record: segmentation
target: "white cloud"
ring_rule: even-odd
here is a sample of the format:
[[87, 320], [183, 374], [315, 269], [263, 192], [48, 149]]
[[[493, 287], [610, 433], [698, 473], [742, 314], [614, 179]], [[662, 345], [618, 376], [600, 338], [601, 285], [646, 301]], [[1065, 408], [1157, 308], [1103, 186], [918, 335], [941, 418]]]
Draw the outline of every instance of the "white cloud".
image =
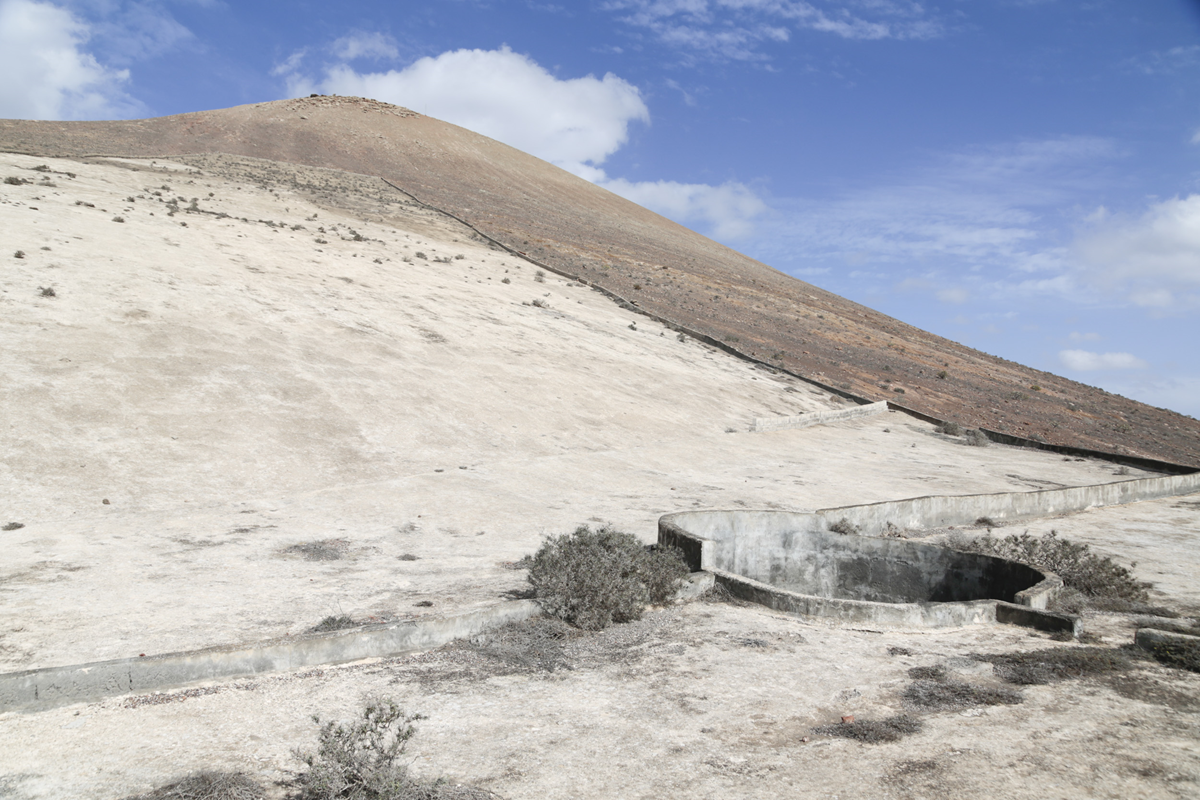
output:
[[1069, 335], [1069, 339], [1075, 342], [1098, 341], [1102, 338], [1098, 333], [1092, 332], [1085, 333], [1071, 332]]
[[336, 39], [329, 49], [339, 60], [348, 61], [362, 58], [379, 59], [394, 59], [398, 57], [399, 52], [395, 42], [390, 36], [377, 32], [360, 32]]
[[[627, 142], [630, 124], [649, 121], [649, 111], [637, 87], [612, 74], [560, 80], [531, 59], [505, 47], [495, 51], [461, 50], [421, 59], [406, 68], [384, 72], [359, 72], [344, 62], [325, 66], [319, 80], [301, 73], [304, 51], [294, 54], [273, 73], [285, 75], [290, 96], [303, 96], [313, 92], [365, 96], [398, 104], [478, 132], [548, 161], [683, 224], [699, 223], [716, 237], [735, 238], [747, 235], [755, 218], [766, 211], [766, 205], [746, 185], [732, 181], [719, 186], [662, 181], [638, 182], [609, 178], [601, 164]], [[334, 53], [364, 52], [335, 43]], [[377, 41], [360, 34], [360, 41]]]
[[359, 72], [343, 62], [327, 66], [317, 81], [295, 72], [287, 78], [288, 92], [295, 97], [315, 92], [364, 96], [401, 105], [480, 133], [540, 157], [577, 174], [595, 179], [600, 164], [626, 142], [631, 121], [649, 122], [649, 112], [637, 87], [612, 74], [569, 79], [557, 78], [528, 57], [504, 48], [497, 50], [459, 50], [421, 59], [404, 69], [384, 72]]
[[1200, 303], [1200, 194], [1155, 203], [1139, 218], [1127, 219], [1107, 214], [1095, 215], [1092, 227], [1076, 241], [1075, 256], [1084, 279], [1096, 284], [1103, 291], [1126, 297], [1138, 306], [1164, 308]]
[[1142, 369], [1148, 366], [1144, 361], [1129, 353], [1105, 353], [1101, 354], [1082, 350], [1064, 350], [1059, 353], [1060, 362], [1069, 370], [1080, 371]]
[[623, 179], [597, 181], [611, 191], [681, 223], [700, 221], [711, 228], [713, 236], [720, 239], [736, 239], [748, 235], [753, 228], [753, 220], [767, 210], [767, 206], [749, 187], [737, 182], [729, 182], [719, 186], [703, 184], [687, 184], [670, 181], [644, 182], [630, 182]]
[[122, 90], [129, 79], [129, 71], [106, 68], [83, 48], [92, 34], [91, 28], [68, 11], [55, 5], [29, 0], [0, 0], [0, 105], [0, 117], [39, 119], [90, 119], [125, 116], [140, 106]]
[[[1067, 250], [1046, 236], [1045, 214], [1074, 199], [1081, 188], [1090, 190], [1096, 163], [1110, 156], [1113, 147], [1106, 141], [1085, 136], [980, 148], [952, 154], [888, 182], [826, 198], [776, 201], [779, 213], [771, 222], [775, 251], [762, 253], [774, 261], [847, 261], [850, 256], [876, 264], [927, 270], [990, 273], [992, 280], [1003, 280], [1011, 291], [1041, 291], [1062, 287], [1057, 277], [1067, 269]], [[1033, 283], [1023, 278], [1022, 272], [1046, 275]]]
[[944, 303], [951, 304], [962, 304], [967, 302], [970, 298], [970, 294], [965, 288], [948, 288], [950, 289], [939, 290], [936, 294], [938, 300]]
[[647, 30], [662, 42], [700, 57], [718, 60], [762, 60], [767, 57], [758, 51], [763, 43], [789, 41], [792, 30], [808, 29], [850, 39], [863, 40], [932, 38], [942, 34], [944, 26], [918, 3], [877, 0], [849, 3], [794, 0], [610, 0], [603, 8], [623, 14], [622, 21], [636, 28]]

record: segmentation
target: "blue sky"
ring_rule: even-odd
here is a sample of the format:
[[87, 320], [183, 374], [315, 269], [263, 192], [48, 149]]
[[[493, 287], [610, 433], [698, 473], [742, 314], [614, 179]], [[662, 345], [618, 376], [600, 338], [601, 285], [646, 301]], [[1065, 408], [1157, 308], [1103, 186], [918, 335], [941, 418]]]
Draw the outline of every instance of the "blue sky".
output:
[[463, 125], [554, 162], [788, 273], [975, 348], [1200, 418], [1200, 0], [945, 0], [935, 3], [871, 0], [586, 0], [575, 2], [452, 0], [263, 3], [210, 0], [0, 0], [0, 117], [82, 119], [157, 116], [321, 92], [372, 96]]

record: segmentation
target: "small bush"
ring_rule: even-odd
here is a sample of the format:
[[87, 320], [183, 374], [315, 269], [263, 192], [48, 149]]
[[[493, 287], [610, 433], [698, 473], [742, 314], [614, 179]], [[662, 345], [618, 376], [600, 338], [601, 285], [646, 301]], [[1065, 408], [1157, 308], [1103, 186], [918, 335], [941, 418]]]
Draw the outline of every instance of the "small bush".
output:
[[422, 715], [405, 713], [391, 698], [369, 699], [359, 719], [346, 723], [322, 722], [316, 715], [312, 718], [320, 727], [316, 752], [297, 751], [293, 754], [309, 768], [297, 777], [300, 800], [333, 800], [337, 798], [354, 798], [358, 800], [398, 800], [421, 797], [419, 784], [408, 776], [407, 765], [399, 760], [416, 730], [413, 723], [422, 719]]
[[310, 561], [329, 561], [342, 559], [349, 548], [349, 542], [344, 539], [324, 539], [296, 544], [283, 549], [284, 553], [290, 555], [299, 555]]
[[987, 555], [1010, 559], [1059, 574], [1066, 586], [1089, 598], [1125, 601], [1144, 604], [1148, 601], [1148, 591], [1152, 584], [1136, 580], [1130, 570], [1117, 564], [1110, 557], [1093, 554], [1087, 544], [1078, 544], [1058, 538], [1056, 530], [1039, 537], [1033, 537], [1027, 532], [998, 539], [988, 534], [968, 542], [959, 543], [959, 548]]
[[541, 283], [545, 281], [545, 273], [541, 270], [537, 270], [534, 277], [534, 281]]
[[20, 259], [24, 259], [26, 255], [24, 251], [20, 250], [14, 251], [14, 258]]
[[547, 539], [533, 558], [528, 579], [544, 612], [585, 630], [600, 630], [612, 624], [640, 619], [646, 604], [666, 602], [688, 570], [678, 550], [647, 549], [633, 535], [619, 531], [607, 524], [593, 531], [586, 525], [579, 526], [573, 533]]
[[920, 731], [924, 725], [920, 720], [906, 715], [899, 715], [882, 720], [858, 720], [814, 728], [815, 733], [853, 739], [867, 743], [895, 742], [906, 736]]
[[113, 217], [112, 221], [118, 223], [124, 223], [125, 221], [124, 217], [122, 216], [117, 216]]
[[860, 531], [859, 526], [853, 524], [847, 518], [843, 518], [829, 525], [828, 529], [832, 532], [848, 535], [857, 535]]
[[4, 531], [11, 531], [20, 529], [25, 527], [23, 523], [17, 522], [11, 522], [4, 525], [2, 529]]
[[939, 370], [936, 375], [939, 380], [945, 380], [948, 375], [947, 371], [943, 370]]
[[981, 431], [977, 429], [973, 429], [966, 432], [964, 437], [968, 445], [979, 447], [989, 447], [990, 441], [986, 435]]
[[911, 708], [929, 710], [954, 710], [980, 706], [1013, 705], [1023, 703], [1023, 697], [1019, 691], [1002, 687], [977, 686], [960, 681], [947, 679], [943, 669], [936, 668], [915, 668], [910, 671], [910, 676], [917, 679], [904, 691], [904, 703]]
[[938, 425], [936, 429], [939, 433], [952, 436], [961, 436], [963, 432], [962, 428], [958, 423], [951, 421], [945, 421]]
[[1109, 648], [1091, 646], [1087, 647], [1060, 647], [1035, 651], [975, 656], [979, 660], [992, 663], [998, 677], [1010, 683], [1021, 685], [1042, 685], [1063, 680], [1110, 674], [1129, 670], [1133, 665], [1133, 660], [1124, 652]]
[[308, 631], [314, 633], [333, 631], [356, 627], [357, 625], [349, 615], [331, 615], [326, 617], [319, 623]]
[[30, 181], [14, 176], [7, 176], [4, 180], [5, 185], [14, 185], [18, 186], [30, 183]]
[[265, 792], [258, 782], [246, 774], [237, 772], [203, 771], [185, 777], [141, 795], [133, 796], [126, 800], [260, 800], [265, 797]]
[[55, 290], [51, 287], [39, 287], [39, 295], [42, 297], [56, 297], [57, 295]]

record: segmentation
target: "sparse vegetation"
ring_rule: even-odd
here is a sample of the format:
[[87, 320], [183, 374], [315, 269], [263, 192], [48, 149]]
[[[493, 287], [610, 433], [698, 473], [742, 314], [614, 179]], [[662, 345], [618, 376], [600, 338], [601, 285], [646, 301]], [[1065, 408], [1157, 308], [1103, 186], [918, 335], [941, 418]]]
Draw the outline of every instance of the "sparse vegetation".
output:
[[957, 549], [1010, 559], [1059, 574], [1067, 588], [1074, 590], [1085, 597], [1102, 601], [1146, 604], [1151, 583], [1136, 580], [1131, 570], [1115, 563], [1110, 557], [1095, 555], [1086, 544], [1078, 544], [1059, 538], [1055, 530], [1040, 537], [1031, 536], [1028, 532], [997, 538], [988, 534], [972, 540], [956, 537], [949, 543]]
[[[1200, 648], [1195, 643], [1185, 640], [1157, 642], [1147, 650], [1157, 661], [1165, 665], [1200, 673]], [[1200, 634], [1200, 632], [1192, 631], [1193, 636]]]
[[908, 735], [919, 732], [923, 726], [922, 720], [906, 715], [899, 715], [881, 720], [857, 720], [822, 726], [813, 729], [814, 733], [858, 740], [865, 743], [877, 743], [897, 741]]
[[828, 529], [832, 532], [848, 535], [857, 535], [860, 531], [860, 527], [850, 522], [847, 518], [843, 518], [828, 525]]
[[1003, 705], [1014, 705], [1023, 702], [1023, 697], [1019, 691], [1002, 687], [979, 686], [948, 678], [943, 666], [917, 667], [909, 670], [909, 676], [915, 680], [905, 691], [903, 696], [905, 705], [911, 708], [934, 711], [953, 710], [982, 706]]
[[11, 531], [20, 529], [25, 527], [23, 523], [15, 522], [11, 522], [4, 525], [2, 529], [4, 531]]
[[299, 555], [310, 561], [325, 561], [338, 560], [344, 557], [349, 547], [349, 542], [344, 539], [326, 539], [300, 543], [284, 548], [283, 553], [287, 555]]
[[16, 176], [7, 176], [4, 180], [5, 185], [14, 185], [18, 186], [30, 183], [31, 182], [27, 180]]
[[937, 432], [951, 436], [961, 436], [963, 432], [962, 428], [958, 423], [951, 421], [944, 421], [936, 427]]
[[356, 627], [358, 626], [351, 617], [343, 614], [344, 615], [331, 615], [326, 617], [319, 623], [308, 631], [314, 633], [333, 631]]
[[975, 429], [971, 429], [965, 433], [963, 437], [967, 444], [978, 447], [986, 447], [990, 445], [990, 440], [981, 430]]
[[533, 557], [528, 579], [544, 612], [585, 630], [600, 630], [612, 624], [640, 619], [646, 605], [666, 603], [688, 570], [679, 551], [647, 548], [634, 536], [606, 524], [593, 531], [588, 525], [580, 525], [573, 533], [548, 538]]
[[379, 698], [367, 701], [358, 719], [346, 723], [322, 722], [316, 715], [312, 718], [320, 727], [316, 752], [295, 751], [294, 755], [308, 767], [296, 779], [299, 800], [334, 800], [339, 797], [357, 800], [416, 800], [430, 796], [423, 785], [411, 778], [402, 757], [408, 742], [416, 733], [413, 723], [425, 718], [420, 715], [406, 713], [391, 698]]
[[39, 291], [39, 295], [42, 297], [56, 297], [57, 295], [56, 291], [51, 287], [38, 287]]
[[1033, 651], [973, 656], [979, 660], [992, 663], [997, 676], [1009, 683], [1020, 685], [1042, 685], [1063, 680], [1110, 674], [1129, 670], [1136, 662], [1125, 652], [1117, 649], [1091, 646], [1083, 647], [1068, 646]]
[[127, 800], [260, 800], [266, 796], [263, 787], [255, 780], [242, 772], [201, 771], [177, 780], [146, 793], [127, 798]]

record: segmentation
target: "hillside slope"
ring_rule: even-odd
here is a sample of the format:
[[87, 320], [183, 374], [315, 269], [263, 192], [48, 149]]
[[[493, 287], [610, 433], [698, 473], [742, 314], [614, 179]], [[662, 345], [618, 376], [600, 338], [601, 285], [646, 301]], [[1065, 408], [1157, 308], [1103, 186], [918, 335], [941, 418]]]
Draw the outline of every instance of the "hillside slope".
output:
[[[609, 290], [657, 316], [721, 340], [749, 356], [870, 399], [890, 399], [932, 416], [1044, 441], [1200, 465], [1200, 422], [986, 354], [928, 333], [783, 274], [538, 159], [472, 132], [395, 106], [358, 98], [314, 97], [146, 120], [78, 123], [0, 121], [0, 149], [49, 156], [118, 155], [144, 157], [188, 154], [225, 153], [380, 176], [422, 201], [460, 217], [485, 234], [560, 271]], [[337, 193], [307, 186], [314, 201], [336, 207], [342, 202]]]

